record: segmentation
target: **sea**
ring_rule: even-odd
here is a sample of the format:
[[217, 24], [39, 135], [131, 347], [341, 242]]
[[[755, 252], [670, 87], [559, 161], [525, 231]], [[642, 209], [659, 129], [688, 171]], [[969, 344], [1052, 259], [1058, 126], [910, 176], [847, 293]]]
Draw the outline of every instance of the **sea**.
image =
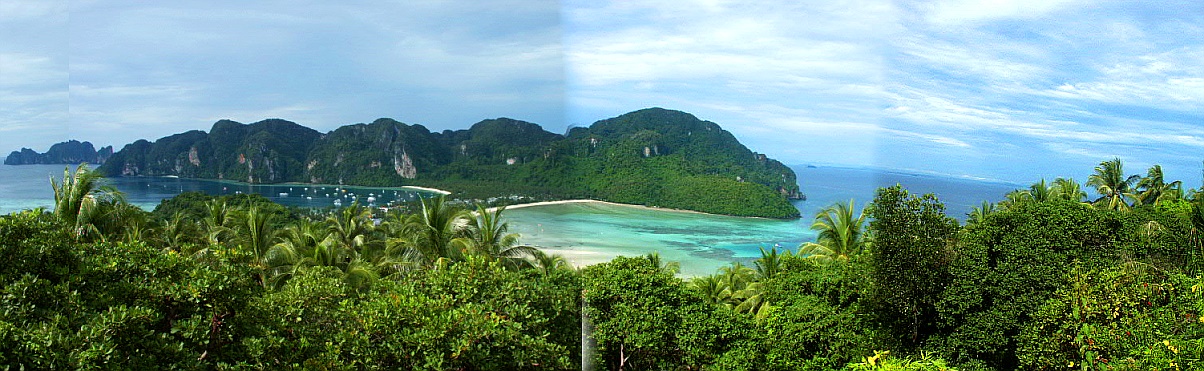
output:
[[[761, 249], [796, 250], [801, 243], [814, 241], [816, 233], [809, 228], [817, 212], [833, 203], [853, 201], [858, 210], [871, 201], [877, 188], [898, 184], [915, 194], [933, 193], [944, 203], [947, 215], [964, 221], [969, 212], [984, 201], [999, 202], [1007, 192], [1024, 187], [1020, 184], [877, 169], [812, 166], [796, 166], [801, 191], [808, 199], [792, 202], [804, 217], [794, 220], [781, 220], [735, 217], [594, 203], [559, 204], [511, 209], [503, 213], [511, 232], [519, 233], [521, 243], [538, 247], [549, 253], [561, 255], [578, 267], [606, 261], [618, 256], [638, 256], [656, 251], [663, 260], [679, 262], [684, 277], [713, 274], [720, 267], [736, 262], [749, 264], [760, 255]], [[300, 184], [256, 185], [222, 181], [157, 177], [106, 178], [105, 183], [124, 193], [127, 201], [149, 211], [163, 200], [188, 191], [199, 191], [214, 195], [256, 193], [285, 205], [321, 208], [333, 206], [336, 200], [345, 205], [357, 200], [362, 204], [372, 203], [382, 205], [430, 197], [433, 193], [397, 188], [325, 186]], [[53, 208], [53, 194], [49, 179], [63, 177], [64, 165], [0, 165], [0, 215], [38, 207]]]

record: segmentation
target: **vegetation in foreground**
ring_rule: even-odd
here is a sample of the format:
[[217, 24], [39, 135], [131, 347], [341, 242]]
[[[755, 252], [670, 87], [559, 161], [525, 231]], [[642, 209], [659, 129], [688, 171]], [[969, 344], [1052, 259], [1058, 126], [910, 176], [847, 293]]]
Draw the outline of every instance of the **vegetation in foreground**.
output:
[[1165, 182], [1158, 167], [1141, 177], [1125, 177], [1119, 160], [1103, 162], [1086, 184], [1104, 197], [1088, 201], [1079, 183], [1064, 178], [1011, 193], [1005, 202], [978, 207], [964, 225], [945, 215], [943, 205], [932, 195], [913, 195], [898, 186], [882, 189], [860, 214], [853, 203], [834, 205], [816, 217], [817, 240], [800, 246], [798, 254], [769, 248], [750, 267], [736, 262], [712, 275], [685, 280], [675, 277], [676, 265], [654, 255], [617, 259], [574, 272], [557, 259], [518, 245], [501, 220], [501, 211], [466, 213], [437, 201], [425, 203], [411, 215], [383, 215], [378, 226], [364, 210], [353, 206], [316, 219], [252, 203], [231, 206], [229, 199], [167, 201], [155, 214], [125, 207], [118, 195], [88, 186], [91, 175], [85, 171], [56, 184], [56, 209], [0, 216], [0, 247], [7, 259], [0, 261], [0, 363], [31, 368], [242, 368], [573, 369], [582, 367], [580, 319], [588, 318], [586, 365], [597, 369], [846, 370], [1187, 370], [1204, 368], [1204, 259], [1204, 192]]

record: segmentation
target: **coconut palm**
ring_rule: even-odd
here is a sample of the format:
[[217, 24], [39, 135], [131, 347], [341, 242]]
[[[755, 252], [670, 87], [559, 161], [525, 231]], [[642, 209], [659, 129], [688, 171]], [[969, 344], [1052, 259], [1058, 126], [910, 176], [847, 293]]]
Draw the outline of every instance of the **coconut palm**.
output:
[[1149, 204], [1156, 205], [1168, 201], [1180, 199], [1183, 197], [1182, 181], [1174, 181], [1166, 184], [1162, 169], [1160, 165], [1153, 165], [1148, 171], [1146, 177], [1141, 179], [1137, 184], [1137, 188], [1141, 190], [1137, 197], [1142, 204]]
[[[65, 167], [62, 181], [57, 183], [52, 175], [50, 180], [54, 193], [55, 204], [53, 214], [71, 226], [76, 237], [81, 238], [93, 237], [104, 238], [101, 229], [97, 224], [106, 221], [106, 216], [115, 216], [110, 214], [112, 207], [124, 203], [123, 195], [112, 187], [99, 185], [102, 178], [99, 173], [91, 171], [86, 163], [82, 163], [75, 170], [73, 175], [69, 167]], [[108, 220], [113, 223], [121, 220]]]
[[271, 224], [274, 215], [260, 209], [258, 206], [250, 206], [246, 211], [240, 214], [239, 228], [240, 236], [239, 243], [244, 252], [251, 256], [251, 265], [257, 269], [260, 283], [267, 287], [268, 271], [270, 267], [268, 263], [269, 250], [274, 246], [276, 238], [276, 232]]
[[855, 210], [854, 201], [850, 200], [847, 204], [837, 203], [825, 208], [818, 213], [811, 228], [819, 232], [816, 241], [801, 244], [799, 248], [799, 256], [823, 262], [840, 261], [846, 261], [852, 256], [862, 252], [866, 246], [862, 233], [865, 216], [864, 212], [854, 218]]
[[570, 263], [562, 256], [557, 254], [549, 255], [540, 250], [536, 249], [533, 254], [531, 263], [530, 263], [533, 268], [538, 270], [545, 275], [551, 274], [552, 272], [560, 270], [570, 271], [573, 269]]
[[160, 225], [158, 239], [164, 246], [165, 250], [181, 251], [183, 245], [195, 242], [193, 238], [196, 232], [196, 225], [190, 220], [188, 220], [182, 212], [177, 211], [167, 220]]
[[310, 266], [329, 265], [334, 265], [341, 261], [342, 256], [331, 256], [330, 252], [339, 250], [334, 245], [333, 241], [326, 238], [328, 233], [324, 224], [315, 222], [309, 219], [302, 219], [296, 223], [290, 224], [281, 231], [278, 241], [269, 252], [267, 259], [268, 264], [272, 273], [269, 282], [271, 286], [278, 288], [300, 270]]
[[998, 204], [999, 208], [1005, 210], [1014, 208], [1026, 204], [1034, 202], [1031, 192], [1028, 190], [1018, 189], [1010, 192], [1005, 195], [1005, 199]]
[[988, 216], [998, 211], [997, 206], [987, 201], [983, 201], [980, 206], [974, 207], [968, 215], [968, 223], [981, 223]]
[[753, 314], [757, 320], [761, 320], [765, 318], [772, 308], [764, 298], [763, 282], [751, 282], [744, 288], [736, 292], [731, 297], [740, 303], [733, 308], [737, 312]]
[[502, 222], [501, 217], [505, 207], [500, 207], [490, 210], [478, 204], [476, 212], [469, 219], [464, 237], [457, 238], [452, 242], [461, 247], [465, 251], [471, 254], [483, 257], [489, 260], [502, 262], [506, 266], [512, 268], [520, 268], [530, 266], [529, 258], [534, 257], [538, 250], [533, 247], [518, 244], [519, 235], [515, 233], [508, 233], [508, 223]]
[[784, 254], [779, 254], [776, 245], [769, 250], [764, 249], [764, 247], [760, 247], [761, 257], [754, 262], [755, 269], [758, 277], [762, 280], [769, 279], [775, 277], [783, 268], [784, 257], [792, 256], [790, 250], [786, 250]]
[[650, 261], [653, 266], [664, 272], [675, 275], [680, 272], [680, 263], [674, 261], [664, 262], [658, 252], [653, 252], [643, 256]]
[[395, 243], [402, 243], [408, 250], [405, 254], [408, 260], [415, 261], [426, 267], [438, 267], [453, 262], [463, 261], [465, 252], [451, 242], [455, 239], [461, 237], [468, 222], [468, 217], [465, 211], [447, 205], [442, 196], [429, 202], [425, 199], [421, 200], [421, 212], [410, 217], [406, 224], [406, 237], [402, 239], [394, 239]]
[[[729, 291], [734, 293], [744, 289], [749, 283], [754, 282], [756, 275], [755, 270], [746, 266], [739, 262], [734, 262], [727, 266], [719, 268], [719, 274]], [[739, 303], [732, 303], [733, 306]]]
[[1028, 193], [1033, 201], [1038, 202], [1046, 202], [1054, 199], [1056, 189], [1046, 182], [1047, 181], [1043, 178], [1039, 181], [1029, 186]]
[[1094, 187], [1101, 197], [1093, 202], [1097, 207], [1101, 207], [1111, 210], [1126, 210], [1131, 207], [1125, 198], [1137, 198], [1132, 192], [1135, 184], [1140, 181], [1140, 176], [1136, 175], [1125, 177], [1123, 170], [1123, 163], [1118, 157], [1112, 160], [1101, 162], [1095, 169], [1095, 173], [1088, 177], [1087, 185]]
[[689, 286], [696, 290], [708, 304], [717, 305], [724, 305], [731, 300], [731, 294], [722, 276], [710, 275], [695, 278], [689, 281]]
[[1080, 184], [1071, 178], [1062, 178], [1060, 177], [1054, 180], [1052, 187], [1054, 192], [1053, 198], [1061, 200], [1064, 200], [1076, 202], [1083, 202], [1087, 197], [1086, 192], [1082, 190]]
[[[229, 227], [234, 223], [232, 217], [234, 210], [224, 201], [219, 201], [215, 199], [205, 202], [205, 214], [201, 221], [201, 231], [207, 246], [212, 247], [225, 242], [233, 235], [233, 229]], [[200, 251], [200, 253], [204, 253], [207, 249]]]
[[328, 237], [332, 239], [342, 248], [357, 252], [371, 241], [370, 236], [374, 226], [371, 211], [355, 202], [350, 206], [340, 209], [327, 218], [327, 225]]

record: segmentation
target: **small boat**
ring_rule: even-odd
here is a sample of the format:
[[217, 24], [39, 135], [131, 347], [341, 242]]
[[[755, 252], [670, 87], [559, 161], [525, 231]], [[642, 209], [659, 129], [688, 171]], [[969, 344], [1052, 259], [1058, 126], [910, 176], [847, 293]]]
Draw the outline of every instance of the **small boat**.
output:
[[279, 193], [279, 196], [282, 197], [288, 197], [289, 195], [290, 194], [286, 192], [283, 192]]

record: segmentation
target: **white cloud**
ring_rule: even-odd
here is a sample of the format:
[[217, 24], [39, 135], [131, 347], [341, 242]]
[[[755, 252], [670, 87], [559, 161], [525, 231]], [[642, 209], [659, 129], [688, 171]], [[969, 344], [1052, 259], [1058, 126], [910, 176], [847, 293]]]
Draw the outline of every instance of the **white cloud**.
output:
[[1194, 45], [1161, 52], [1123, 58], [1119, 63], [1098, 67], [1098, 74], [1082, 81], [1064, 83], [1056, 87], [1037, 92], [1042, 95], [1058, 98], [1095, 101], [1116, 104], [1136, 105], [1175, 110], [1197, 110], [1204, 107], [1204, 46]]
[[949, 0], [940, 0], [923, 5], [925, 19], [929, 22], [940, 25], [959, 25], [968, 23], [985, 22], [1003, 19], [1027, 19], [1044, 17], [1052, 13], [1074, 7], [1097, 3], [1100, 0]]

